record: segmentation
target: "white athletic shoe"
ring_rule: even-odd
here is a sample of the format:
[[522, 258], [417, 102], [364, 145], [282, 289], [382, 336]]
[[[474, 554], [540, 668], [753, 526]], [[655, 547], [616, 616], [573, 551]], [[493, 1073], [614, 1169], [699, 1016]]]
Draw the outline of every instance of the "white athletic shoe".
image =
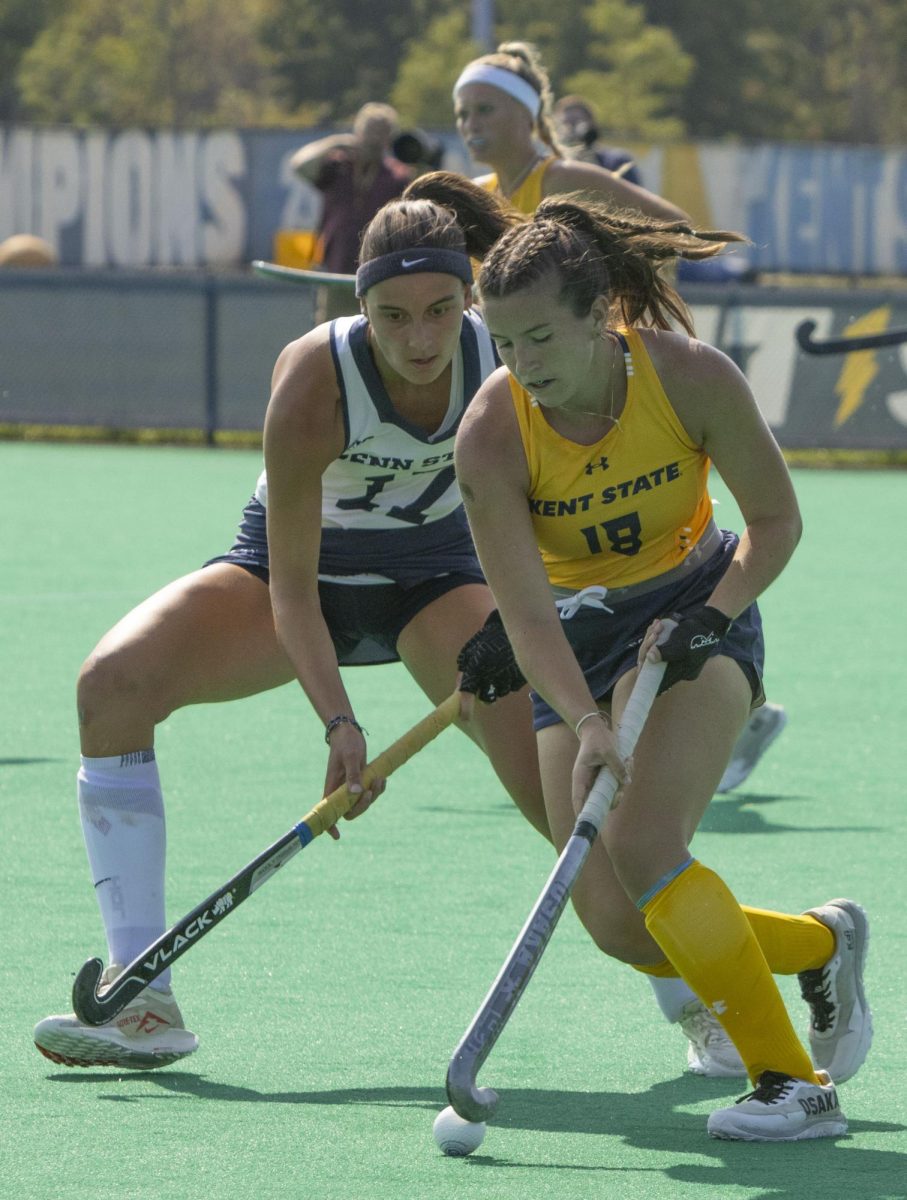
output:
[[734, 746], [731, 758], [716, 790], [718, 794], [723, 794], [740, 785], [751, 773], [761, 757], [786, 726], [788, 718], [783, 706], [765, 703], [753, 713]]
[[[46, 1017], [34, 1028], [34, 1041], [39, 1051], [52, 1062], [75, 1067], [108, 1066], [145, 1070], [168, 1066], [194, 1052], [199, 1044], [197, 1036], [186, 1030], [181, 1014], [171, 990], [162, 991], [148, 986], [109, 1023], [99, 1026], [84, 1024], [74, 1013]], [[122, 967], [112, 964], [103, 972], [100, 990], [121, 973]]]
[[817, 1072], [823, 1083], [819, 1085], [772, 1071], [766, 1071], [760, 1077], [754, 1091], [740, 1098], [734, 1105], [713, 1112], [708, 1121], [708, 1134], [714, 1138], [751, 1141], [791, 1141], [840, 1136], [847, 1132], [847, 1122], [840, 1108], [834, 1083], [825, 1072]]
[[694, 1074], [711, 1077], [746, 1077], [747, 1071], [739, 1053], [726, 1032], [715, 1017], [701, 1001], [697, 999], [687, 1003], [682, 1010], [679, 1022], [688, 1040], [687, 1057], [688, 1070]]
[[827, 1071], [837, 1082], [844, 1082], [855, 1074], [867, 1056], [873, 1037], [872, 1015], [865, 998], [862, 978], [869, 938], [868, 923], [864, 910], [852, 900], [836, 899], [808, 912], [833, 931], [836, 944], [834, 956], [821, 968], [802, 972], [798, 977], [802, 996], [810, 1007], [809, 1044], [816, 1069]]

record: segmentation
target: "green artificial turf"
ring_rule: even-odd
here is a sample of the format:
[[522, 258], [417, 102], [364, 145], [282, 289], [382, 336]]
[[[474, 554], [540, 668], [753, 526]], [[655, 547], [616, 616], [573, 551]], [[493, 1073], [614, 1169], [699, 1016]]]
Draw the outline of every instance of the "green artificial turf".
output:
[[[0, 444], [6, 506], [0, 610], [0, 817], [3, 840], [3, 1018], [0, 1028], [5, 1114], [0, 1126], [1, 1194], [21, 1200], [158, 1197], [162, 1200], [271, 1200], [279, 1197], [507, 1200], [635, 1199], [768, 1200], [826, 1196], [879, 1200], [907, 1196], [906, 942], [898, 921], [907, 898], [903, 772], [906, 475], [900, 472], [794, 472], [805, 518], [805, 537], [793, 561], [762, 602], [768, 640], [767, 691], [790, 712], [788, 728], [741, 790], [713, 801], [694, 847], [747, 904], [798, 911], [842, 894], [864, 903], [874, 928], [867, 982], [877, 1037], [865, 1069], [840, 1091], [851, 1124], [848, 1138], [781, 1147], [711, 1141], [704, 1132], [707, 1113], [741, 1093], [741, 1083], [686, 1076], [684, 1039], [662, 1020], [643, 977], [598, 955], [568, 910], [522, 1002], [479, 1076], [501, 1092], [499, 1115], [469, 1160], [445, 1159], [432, 1143], [431, 1123], [443, 1104], [447, 1060], [487, 990], [551, 868], [551, 851], [517, 816], [478, 750], [452, 730], [403, 767], [367, 817], [344, 826], [340, 845], [321, 837], [177, 964], [174, 986], [188, 1024], [202, 1038], [199, 1053], [174, 1068], [141, 1073], [57, 1068], [35, 1052], [31, 1026], [50, 1012], [67, 1012], [73, 972], [105, 945], [85, 862], [75, 802], [76, 740], [74, 685], [80, 662], [111, 623], [157, 587], [227, 548], [260, 465], [257, 451], [19, 443]], [[168, 805], [168, 914], [175, 921], [293, 824], [320, 796], [325, 758], [321, 727], [293, 685], [254, 699], [178, 712], [160, 727], [156, 746]], [[431, 708], [400, 666], [346, 673], [373, 750], [390, 743]], [[738, 527], [735, 507], [717, 480], [718, 522]], [[799, 1024], [805, 1014], [792, 979], [781, 985]]]

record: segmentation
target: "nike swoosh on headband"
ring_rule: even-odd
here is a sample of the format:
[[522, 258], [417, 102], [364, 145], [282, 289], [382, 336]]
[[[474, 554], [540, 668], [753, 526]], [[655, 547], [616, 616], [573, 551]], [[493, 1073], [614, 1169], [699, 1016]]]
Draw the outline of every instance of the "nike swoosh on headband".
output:
[[425, 258], [421, 258], [413, 260], [408, 260], [404, 258], [400, 261], [403, 268], [409, 268], [427, 261]]

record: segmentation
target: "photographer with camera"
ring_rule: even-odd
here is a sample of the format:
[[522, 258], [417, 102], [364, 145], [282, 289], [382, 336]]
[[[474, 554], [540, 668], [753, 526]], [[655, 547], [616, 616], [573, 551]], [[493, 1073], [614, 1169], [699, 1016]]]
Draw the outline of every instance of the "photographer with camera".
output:
[[[318, 235], [323, 248], [319, 268], [327, 272], [354, 275], [357, 268], [361, 232], [383, 205], [399, 196], [413, 177], [412, 169], [391, 154], [392, 142], [399, 132], [398, 113], [389, 105], [371, 102], [364, 105], [355, 116], [352, 132], [331, 135], [306, 144], [296, 152], [291, 160], [292, 170], [322, 193], [323, 206]], [[322, 288], [318, 303], [318, 320], [322, 322], [338, 316], [355, 314], [360, 309], [351, 288]]]
[[444, 146], [441, 140], [419, 128], [401, 131], [393, 141], [391, 149], [395, 158], [414, 168], [416, 176], [439, 169], [443, 166]]

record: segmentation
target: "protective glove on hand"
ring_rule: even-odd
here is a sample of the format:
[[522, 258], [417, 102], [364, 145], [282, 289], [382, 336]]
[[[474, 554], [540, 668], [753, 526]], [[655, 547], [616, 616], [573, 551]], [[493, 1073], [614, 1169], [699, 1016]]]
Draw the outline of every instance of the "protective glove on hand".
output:
[[661, 658], [668, 663], [658, 693], [662, 693], [681, 680], [692, 680], [698, 677], [706, 661], [721, 644], [733, 621], [719, 610], [707, 605], [685, 617], [677, 613], [670, 615], [677, 624], [668, 637], [658, 648]]
[[457, 666], [463, 675], [458, 690], [475, 694], [482, 701], [489, 704], [503, 696], [521, 689], [527, 683], [515, 660], [511, 646], [498, 611], [493, 609], [482, 628], [462, 648], [457, 659]]

